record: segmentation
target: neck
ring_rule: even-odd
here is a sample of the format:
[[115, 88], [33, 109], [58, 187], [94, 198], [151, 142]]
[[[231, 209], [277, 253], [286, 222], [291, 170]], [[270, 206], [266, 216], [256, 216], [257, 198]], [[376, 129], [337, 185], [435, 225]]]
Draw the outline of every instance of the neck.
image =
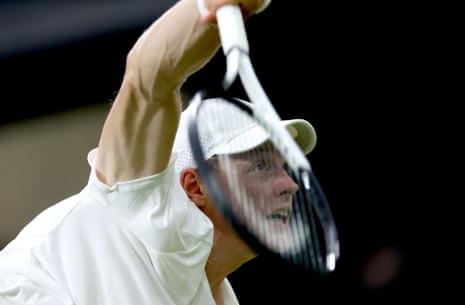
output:
[[224, 236], [220, 237], [221, 233], [216, 231], [215, 234], [213, 246], [205, 268], [206, 274], [209, 281], [213, 296], [218, 305], [223, 304], [222, 288], [222, 284], [226, 277], [236, 270], [245, 263], [251, 260], [257, 256], [243, 241], [238, 238], [229, 238]]

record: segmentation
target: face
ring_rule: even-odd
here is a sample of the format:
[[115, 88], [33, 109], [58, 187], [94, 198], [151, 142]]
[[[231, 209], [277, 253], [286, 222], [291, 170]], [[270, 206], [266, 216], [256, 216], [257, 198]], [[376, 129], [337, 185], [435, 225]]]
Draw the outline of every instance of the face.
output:
[[273, 251], [282, 252], [289, 248], [290, 243], [289, 232], [289, 221], [292, 210], [292, 196], [298, 189], [297, 185], [288, 174], [286, 164], [280, 154], [271, 144], [267, 143], [255, 149], [244, 153], [229, 155], [220, 155], [215, 157], [214, 167], [219, 178], [219, 182], [228, 195], [235, 214], [252, 232], [258, 239]]

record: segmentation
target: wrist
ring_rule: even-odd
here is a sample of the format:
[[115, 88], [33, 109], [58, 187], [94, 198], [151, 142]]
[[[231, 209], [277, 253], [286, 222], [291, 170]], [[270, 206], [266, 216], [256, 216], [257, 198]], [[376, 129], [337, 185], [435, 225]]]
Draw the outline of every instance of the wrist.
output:
[[[209, 14], [209, 10], [206, 8], [205, 4], [205, 0], [197, 0], [197, 4], [200, 14], [202, 17], [207, 15]], [[261, 13], [263, 11], [270, 5], [271, 1], [272, 0], [264, 0], [262, 4], [254, 13], [255, 14]]]

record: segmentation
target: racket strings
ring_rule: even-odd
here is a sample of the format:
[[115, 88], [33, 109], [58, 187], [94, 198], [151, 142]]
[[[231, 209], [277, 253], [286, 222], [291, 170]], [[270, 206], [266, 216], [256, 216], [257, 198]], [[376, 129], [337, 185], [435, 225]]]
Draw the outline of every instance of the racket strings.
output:
[[318, 252], [318, 241], [318, 236], [311, 235], [315, 230], [315, 220], [313, 212], [311, 208], [308, 204], [303, 204], [305, 193], [303, 192], [298, 192], [293, 203], [294, 215], [292, 224], [295, 228], [291, 231], [293, 235], [292, 239], [294, 242], [294, 250], [289, 252], [292, 255], [291, 260], [297, 264], [303, 266], [317, 268]]
[[[295, 264], [316, 270], [323, 271], [324, 265], [323, 261], [325, 248], [322, 244], [322, 240], [319, 225], [318, 216], [311, 203], [317, 200], [313, 195], [303, 184], [296, 175], [290, 173], [288, 178], [300, 184], [299, 190], [294, 192], [289, 211], [290, 215], [286, 217], [286, 212], [280, 210], [270, 213], [273, 196], [279, 197], [284, 195], [280, 195], [278, 190], [274, 190], [272, 185], [267, 184], [268, 179], [263, 176], [250, 180], [240, 174], [234, 162], [238, 160], [233, 156], [226, 155], [218, 157], [216, 163], [217, 176], [223, 178], [220, 179], [223, 191], [228, 197], [234, 217], [248, 229], [251, 234], [270, 250]], [[254, 160], [265, 160], [270, 157], [264, 155], [259, 151], [247, 154], [247, 158]], [[263, 186], [255, 187], [260, 184], [257, 178], [263, 178]], [[287, 225], [285, 229], [280, 225], [276, 225], [276, 222]]]
[[[263, 166], [265, 171], [270, 170], [268, 165], [257, 164], [256, 162], [268, 162], [261, 160], [266, 160], [270, 156], [264, 156], [259, 152], [252, 154], [248, 153], [246, 161], [240, 157], [224, 155], [217, 159], [217, 169], [223, 174], [217, 174], [225, 194], [228, 196], [232, 211], [235, 216], [262, 244], [276, 252], [287, 252], [290, 244], [289, 238], [288, 223], [292, 208], [290, 195], [286, 195], [288, 191], [282, 191], [283, 195], [274, 194], [280, 192], [271, 188], [274, 186], [268, 184], [270, 173], [251, 173], [251, 171], [258, 171], [263, 170], [252, 168], [256, 166]], [[245, 164], [246, 168], [242, 167], [239, 171], [237, 167]]]

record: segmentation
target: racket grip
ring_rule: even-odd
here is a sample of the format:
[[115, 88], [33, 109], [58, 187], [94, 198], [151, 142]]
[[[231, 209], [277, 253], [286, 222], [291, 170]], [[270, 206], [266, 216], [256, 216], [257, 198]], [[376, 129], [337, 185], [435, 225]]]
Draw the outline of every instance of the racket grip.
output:
[[216, 15], [223, 52], [227, 56], [233, 48], [240, 48], [242, 52], [249, 53], [249, 46], [246, 33], [245, 26], [242, 14], [238, 5], [226, 5], [219, 8]]

